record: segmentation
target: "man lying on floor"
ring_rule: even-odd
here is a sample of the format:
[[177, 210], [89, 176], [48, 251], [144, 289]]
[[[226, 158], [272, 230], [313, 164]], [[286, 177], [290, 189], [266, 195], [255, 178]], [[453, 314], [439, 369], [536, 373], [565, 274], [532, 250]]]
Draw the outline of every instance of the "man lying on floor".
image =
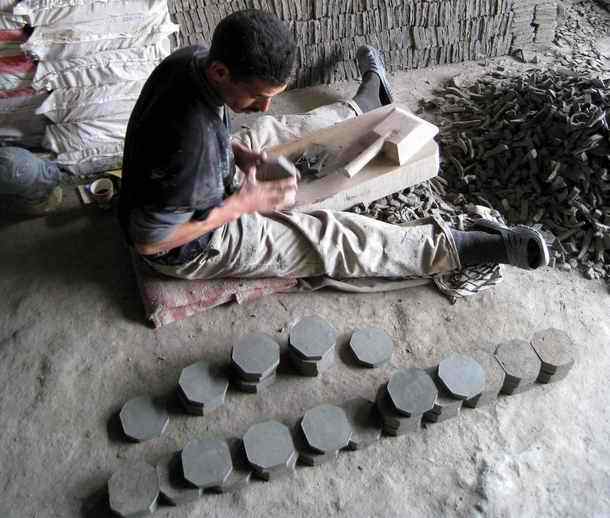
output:
[[[298, 186], [295, 178], [258, 183], [255, 169], [266, 159], [261, 147], [276, 145], [393, 102], [380, 53], [367, 45], [358, 49], [357, 60], [363, 80], [354, 98], [280, 120], [262, 115], [253, 127], [231, 136], [228, 112], [267, 112], [273, 97], [284, 91], [294, 62], [295, 46], [286, 26], [277, 17], [254, 9], [228, 15], [215, 30], [210, 50], [200, 45], [178, 50], [162, 62], [147, 81], [132, 114], [126, 136], [120, 209], [120, 221], [130, 244], [154, 270], [170, 276], [189, 279], [280, 277], [303, 278], [326, 276], [336, 279], [427, 277], [483, 263], [506, 263], [531, 270], [547, 264], [550, 256], [540, 233], [525, 226], [510, 228], [482, 219], [472, 231], [455, 231], [442, 222], [427, 219], [410, 226], [393, 225], [347, 212], [319, 210], [304, 213], [290, 211]], [[236, 164], [246, 175], [238, 191], [231, 191]]]

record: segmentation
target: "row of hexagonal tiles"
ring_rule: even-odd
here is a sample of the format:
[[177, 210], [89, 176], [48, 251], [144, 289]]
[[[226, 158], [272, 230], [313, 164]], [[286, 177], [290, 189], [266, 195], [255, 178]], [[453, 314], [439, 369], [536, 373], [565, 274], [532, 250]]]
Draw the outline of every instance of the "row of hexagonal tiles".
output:
[[[276, 421], [269, 421], [252, 426], [241, 440], [204, 439], [192, 441], [181, 451], [179, 464], [181, 471], [178, 475], [176, 459], [165, 459], [156, 469], [142, 462], [115, 472], [108, 483], [111, 509], [122, 517], [154, 511], [160, 491], [169, 503], [174, 505], [200, 497], [203, 490], [229, 491], [239, 489], [248, 483], [252, 471], [260, 478], [267, 480], [292, 472], [298, 457], [304, 465], [315, 465], [334, 459], [340, 450], [365, 447], [380, 438], [382, 428], [389, 435], [398, 435], [419, 429], [422, 419], [435, 423], [457, 415], [462, 405], [473, 407], [488, 403], [500, 393], [512, 394], [531, 387], [535, 381], [546, 383], [562, 379], [573, 365], [572, 344], [568, 335], [554, 328], [535, 334], [531, 342], [513, 341], [500, 345], [493, 356], [481, 351], [474, 355], [480, 360], [454, 354], [441, 361], [437, 368], [428, 371], [414, 368], [399, 370], [379, 390], [375, 404], [359, 397], [342, 406], [322, 405], [307, 411], [292, 433], [285, 425]], [[538, 374], [532, 379], [534, 370]]]
[[[405, 417], [426, 413], [433, 420], [440, 420], [458, 414], [460, 406], [454, 399], [465, 400], [465, 406], [475, 406], [479, 399], [488, 400], [494, 399], [499, 389], [506, 393], [517, 393], [527, 389], [535, 381], [550, 382], [566, 375], [573, 363], [570, 353], [571, 344], [568, 336], [561, 331], [550, 329], [536, 334], [530, 343], [522, 340], [512, 340], [498, 347], [495, 356], [502, 369], [485, 354], [479, 354], [473, 359], [448, 358], [440, 363], [437, 376], [417, 376], [407, 370], [395, 383], [402, 381], [411, 397], [435, 383], [438, 394], [435, 405], [430, 409], [403, 413]], [[211, 412], [224, 404], [228, 381], [221, 372], [201, 361], [183, 369], [178, 384], [178, 396], [187, 411], [198, 416]], [[256, 334], [243, 337], [232, 350], [232, 363], [246, 383], [259, 385], [272, 376], [279, 363], [279, 345], [267, 335]], [[128, 401], [119, 414], [124, 434], [132, 440], [143, 441], [162, 435], [170, 417], [162, 405], [145, 396]], [[303, 319], [295, 328], [299, 331], [291, 336], [291, 344], [305, 362], [322, 361], [329, 350], [334, 351], [336, 335], [330, 326], [320, 319]], [[391, 340], [380, 329], [367, 329], [353, 332], [351, 345], [361, 356], [365, 356], [367, 344], [383, 344], [391, 355]], [[474, 391], [486, 380], [483, 368], [487, 368], [487, 387]], [[316, 348], [309, 344], [305, 337], [315, 337]], [[379, 405], [384, 406], [384, 394], [377, 397]], [[391, 428], [398, 428], [398, 421], [394, 418]], [[311, 327], [311, 321], [316, 323], [318, 331]], [[300, 325], [306, 322], [310, 327]], [[369, 354], [368, 360], [374, 364]]]
[[[280, 346], [272, 337], [262, 333], [256, 333], [243, 336], [233, 347], [231, 355], [231, 365], [234, 376], [232, 380], [237, 388], [245, 392], [257, 392], [271, 384], [275, 379], [275, 373], [280, 361]], [[315, 376], [334, 364], [337, 335], [336, 330], [327, 322], [316, 316], [303, 318], [292, 327], [289, 336], [289, 356], [297, 369], [302, 375]], [[212, 412], [224, 404], [229, 382], [223, 370], [209, 365], [203, 360], [183, 369], [179, 378], [177, 390], [178, 399], [187, 412], [196, 415], [202, 415]], [[126, 437], [136, 441], [145, 441], [162, 434], [168, 424], [169, 416], [161, 404], [143, 395], [128, 401], [120, 412], [120, 418]], [[392, 352], [392, 339], [382, 330], [376, 327], [354, 330], [350, 342], [350, 348], [359, 364], [369, 367], [376, 367], [388, 363]]]

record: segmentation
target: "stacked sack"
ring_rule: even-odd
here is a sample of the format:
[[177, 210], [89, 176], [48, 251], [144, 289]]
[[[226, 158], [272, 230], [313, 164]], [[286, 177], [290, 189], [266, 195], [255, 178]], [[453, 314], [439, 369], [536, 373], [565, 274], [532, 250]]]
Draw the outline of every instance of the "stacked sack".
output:
[[26, 0], [13, 7], [13, 14], [24, 18], [35, 30], [22, 48], [39, 62], [32, 79], [32, 88], [50, 93], [36, 110], [37, 115], [43, 115], [49, 120], [41, 145], [56, 154], [57, 162], [64, 168], [76, 174], [89, 174], [120, 167], [125, 133], [130, 114], [146, 79], [159, 62], [170, 53], [168, 37], [179, 28], [170, 20], [165, 0]]
[[32, 82], [36, 69], [36, 63], [31, 57], [25, 54], [21, 47], [27, 40], [31, 31], [26, 25], [26, 20], [22, 17], [14, 16], [13, 11], [15, 0], [0, 0], [0, 145], [18, 145], [31, 148], [39, 147], [43, 138], [47, 119], [35, 113], [48, 94], [34, 91]]

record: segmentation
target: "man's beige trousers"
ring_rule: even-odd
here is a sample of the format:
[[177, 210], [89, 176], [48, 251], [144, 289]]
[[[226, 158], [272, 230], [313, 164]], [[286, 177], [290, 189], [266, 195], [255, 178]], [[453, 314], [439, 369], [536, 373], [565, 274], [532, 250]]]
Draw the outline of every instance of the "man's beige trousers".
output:
[[[304, 278], [327, 276], [334, 279], [381, 278], [397, 280], [401, 279], [423, 277], [459, 269], [460, 263], [454, 241], [448, 228], [440, 221], [429, 219], [402, 226], [389, 224], [355, 214], [337, 211], [317, 210], [304, 213], [287, 211], [264, 215], [256, 214], [246, 215], [214, 231], [207, 250], [190, 262], [179, 266], [168, 266], [149, 263], [153, 268], [166, 275], [188, 279], [237, 277], [244, 278], [279, 277]], [[277, 118], [262, 115], [253, 125], [238, 132], [234, 137], [250, 148], [257, 151], [298, 138], [303, 135], [360, 114], [359, 108], [350, 100], [325, 106], [304, 114]]]

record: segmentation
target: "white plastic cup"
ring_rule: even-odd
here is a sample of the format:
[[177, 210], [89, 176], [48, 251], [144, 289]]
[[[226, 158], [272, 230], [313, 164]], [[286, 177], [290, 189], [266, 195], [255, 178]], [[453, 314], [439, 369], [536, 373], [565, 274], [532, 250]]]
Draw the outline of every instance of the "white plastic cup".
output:
[[108, 205], [113, 196], [114, 192], [114, 184], [110, 179], [106, 178], [101, 178], [91, 183], [89, 187], [89, 191], [91, 196], [96, 203], [102, 206]]

